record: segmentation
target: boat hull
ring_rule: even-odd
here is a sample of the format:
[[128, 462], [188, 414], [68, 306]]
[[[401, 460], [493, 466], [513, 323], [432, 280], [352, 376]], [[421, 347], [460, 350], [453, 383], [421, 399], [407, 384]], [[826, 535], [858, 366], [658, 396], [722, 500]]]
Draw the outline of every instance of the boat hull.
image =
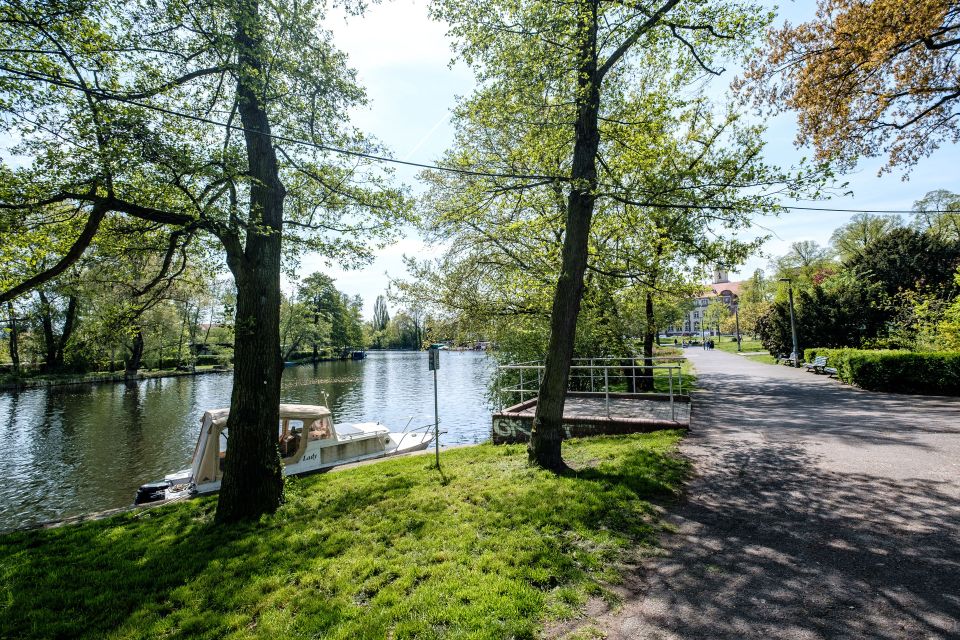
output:
[[[284, 466], [283, 471], [284, 476], [297, 477], [327, 471], [339, 466], [361, 462], [399, 456], [424, 450], [434, 441], [431, 433], [388, 433], [388, 441], [394, 443], [392, 448], [334, 460], [325, 461], [318, 451], [316, 457], [311, 458], [310, 452], [298, 463]], [[166, 476], [163, 482], [145, 485], [138, 491], [136, 504], [140, 504], [176, 501], [219, 492], [221, 480], [198, 484], [190, 483], [190, 469]], [[145, 497], [152, 495], [153, 499], [141, 499], [141, 494]], [[149, 486], [149, 491], [143, 491]]]

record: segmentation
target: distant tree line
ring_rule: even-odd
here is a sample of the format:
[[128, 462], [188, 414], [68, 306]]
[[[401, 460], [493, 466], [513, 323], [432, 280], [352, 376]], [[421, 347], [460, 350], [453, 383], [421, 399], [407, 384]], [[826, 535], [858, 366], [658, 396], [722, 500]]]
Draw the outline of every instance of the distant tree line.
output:
[[903, 348], [921, 351], [960, 349], [960, 212], [960, 196], [943, 190], [931, 192], [915, 204], [912, 219], [906, 221], [895, 215], [856, 214], [848, 223], [835, 230], [827, 248], [810, 241], [795, 242], [788, 253], [770, 262], [770, 278], [758, 271], [741, 292], [739, 311], [741, 330], [756, 334], [772, 354], [792, 352], [787, 286], [780, 278], [790, 278], [794, 289], [796, 325], [800, 347]]
[[[77, 270], [4, 305], [2, 316], [4, 340], [0, 341], [0, 363], [6, 363], [12, 376], [71, 374], [124, 371], [132, 376], [142, 369], [168, 369], [230, 364], [233, 355], [235, 300], [234, 288], [220, 273], [188, 267], [161, 289], [154, 289], [150, 296], [138, 298], [124, 294], [125, 284], [108, 279], [103, 268]], [[331, 278], [316, 272], [296, 284], [293, 294], [281, 296], [281, 342], [283, 359], [336, 357], [346, 349], [364, 347], [365, 339], [361, 300], [337, 290]]]

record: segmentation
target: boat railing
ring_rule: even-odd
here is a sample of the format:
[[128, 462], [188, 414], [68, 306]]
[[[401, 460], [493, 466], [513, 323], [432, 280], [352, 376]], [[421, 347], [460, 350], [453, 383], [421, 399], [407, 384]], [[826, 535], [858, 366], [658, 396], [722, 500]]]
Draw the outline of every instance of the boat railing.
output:
[[[401, 432], [401, 436], [397, 446], [399, 449], [407, 436], [412, 436], [416, 434], [429, 433], [430, 430], [436, 428], [436, 425], [432, 422], [424, 424], [420, 426], [412, 427], [410, 426], [416, 416], [410, 416], [404, 428]], [[441, 433], [445, 433], [442, 430]]]
[[[360, 431], [357, 433], [342, 433], [335, 425], [334, 428], [336, 431], [336, 439], [339, 441], [351, 441], [358, 438], [370, 437], [370, 432], [364, 431]], [[380, 425], [384, 429], [383, 433], [389, 432], [389, 429], [384, 425]]]

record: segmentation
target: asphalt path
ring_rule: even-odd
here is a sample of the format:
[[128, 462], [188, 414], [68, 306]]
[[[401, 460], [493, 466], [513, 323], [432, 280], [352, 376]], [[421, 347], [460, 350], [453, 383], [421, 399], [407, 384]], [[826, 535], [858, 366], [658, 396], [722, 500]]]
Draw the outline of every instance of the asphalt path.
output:
[[735, 354], [691, 348], [686, 351], [696, 368], [701, 391], [696, 392], [691, 432], [681, 450], [693, 461], [696, 475], [688, 488], [686, 500], [667, 515], [676, 532], [664, 536], [665, 554], [640, 563], [620, 588], [623, 604], [608, 612], [594, 608], [578, 627], [609, 639], [751, 639], [881, 639], [960, 638], [960, 398], [870, 393], [806, 371], [754, 362]]

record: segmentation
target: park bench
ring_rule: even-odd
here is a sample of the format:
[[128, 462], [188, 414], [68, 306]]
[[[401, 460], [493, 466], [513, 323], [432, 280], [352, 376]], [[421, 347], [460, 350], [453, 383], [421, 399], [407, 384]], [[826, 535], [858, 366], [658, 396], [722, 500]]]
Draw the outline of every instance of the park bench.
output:
[[808, 371], [812, 371], [816, 373], [823, 373], [827, 364], [827, 357], [823, 356], [817, 356], [812, 363], [804, 363], [803, 365]]
[[782, 354], [778, 354], [775, 359], [775, 363], [782, 364], [789, 366], [795, 366], [796, 362], [793, 355]]

